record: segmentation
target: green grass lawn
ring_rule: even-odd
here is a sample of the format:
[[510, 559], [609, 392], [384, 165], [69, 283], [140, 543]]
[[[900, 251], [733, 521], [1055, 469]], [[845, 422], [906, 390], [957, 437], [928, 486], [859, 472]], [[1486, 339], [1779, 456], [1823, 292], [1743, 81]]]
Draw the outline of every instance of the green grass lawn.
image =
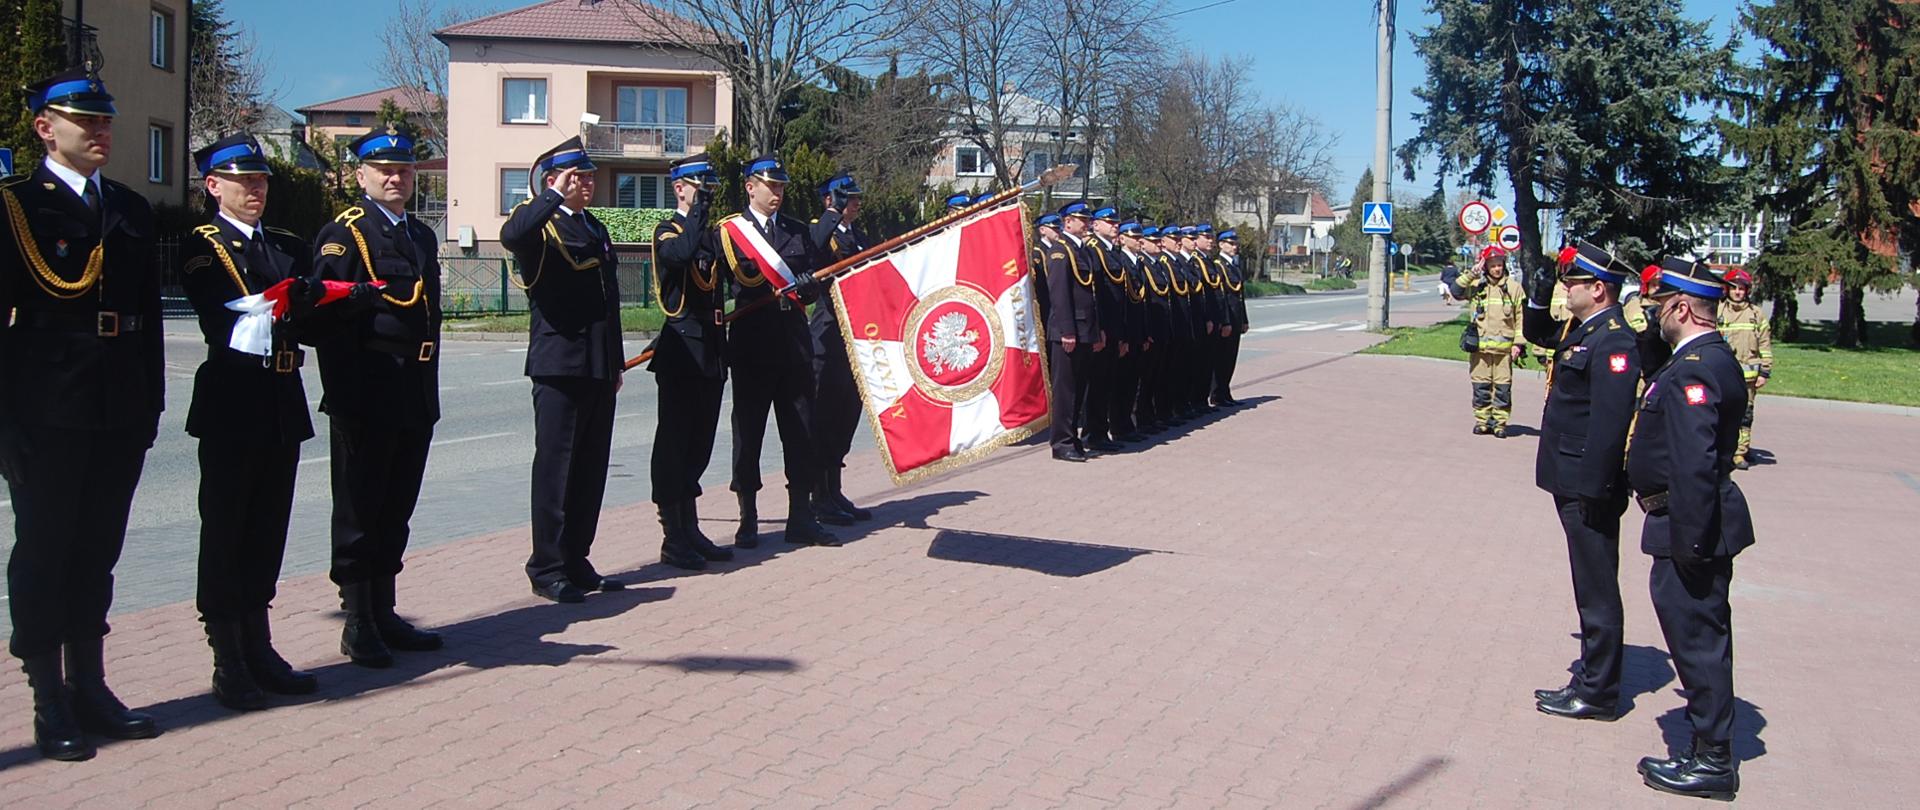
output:
[[[447, 319], [444, 330], [449, 334], [472, 333], [514, 333], [525, 334], [529, 329], [529, 316], [526, 312], [504, 315], [485, 315]], [[666, 317], [657, 307], [645, 306], [628, 306], [622, 308], [622, 322], [623, 330], [630, 333], [655, 333], [660, 329]]]
[[[1797, 342], [1775, 341], [1775, 370], [1764, 394], [1887, 404], [1920, 407], [1920, 348], [1908, 343], [1909, 323], [1876, 322], [1870, 325], [1869, 339], [1874, 345], [1857, 350], [1837, 349], [1830, 346], [1832, 322], [1803, 323]], [[1390, 329], [1388, 340], [1367, 349], [1363, 353], [1430, 357], [1465, 362], [1466, 356], [1457, 346], [1464, 323], [1464, 313], [1453, 321], [1426, 327]]]
[[1253, 298], [1286, 295], [1298, 295], [1306, 293], [1306, 289], [1299, 285], [1286, 282], [1276, 282], [1260, 280], [1247, 280], [1245, 284], [1246, 297]]

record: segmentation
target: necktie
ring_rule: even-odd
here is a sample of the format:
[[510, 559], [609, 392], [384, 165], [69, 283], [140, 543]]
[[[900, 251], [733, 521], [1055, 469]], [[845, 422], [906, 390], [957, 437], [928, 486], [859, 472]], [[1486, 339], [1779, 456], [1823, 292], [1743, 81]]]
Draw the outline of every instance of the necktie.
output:
[[244, 252], [248, 268], [253, 274], [270, 278], [274, 275], [271, 260], [267, 253], [262, 231], [256, 227]]
[[101, 207], [100, 195], [97, 184], [90, 178], [86, 180], [82, 196], [83, 200], [91, 212], [95, 214], [100, 213]]

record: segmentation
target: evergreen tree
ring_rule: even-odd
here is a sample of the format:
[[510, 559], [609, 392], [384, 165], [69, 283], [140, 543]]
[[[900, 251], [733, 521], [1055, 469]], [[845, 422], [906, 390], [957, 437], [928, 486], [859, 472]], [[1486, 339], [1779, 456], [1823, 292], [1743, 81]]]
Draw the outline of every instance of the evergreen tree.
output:
[[1340, 258], [1349, 259], [1356, 268], [1367, 268], [1372, 246], [1372, 237], [1361, 232], [1363, 203], [1372, 201], [1373, 185], [1373, 172], [1369, 169], [1364, 171], [1354, 190], [1347, 219], [1335, 227], [1331, 233], [1335, 240], [1334, 256], [1330, 260], [1337, 264]]
[[[1901, 286], [1900, 256], [1910, 256], [1920, 240], [1920, 90], [1913, 80], [1920, 58], [1920, 7], [1897, 0], [1775, 0], [1746, 7], [1741, 21], [1767, 49], [1757, 64], [1744, 71], [1733, 98], [1732, 119], [1721, 123], [1730, 151], [1751, 166], [1763, 188], [1759, 201], [1782, 221], [1754, 266], [1776, 302], [1775, 319], [1803, 285], [1824, 285], [1836, 276], [1841, 289], [1841, 312], [1834, 343], [1851, 348], [1866, 339], [1863, 303], [1866, 290], [1892, 290]], [[1793, 323], [1775, 324], [1777, 333], [1792, 333]], [[1913, 335], [1920, 341], [1920, 316], [1917, 312]]]
[[28, 173], [34, 170], [44, 156], [45, 149], [33, 130], [33, 116], [24, 106], [21, 88], [57, 71], [67, 63], [65, 33], [59, 0], [0, 0], [0, 9], [5, 11], [0, 24], [0, 86], [7, 95], [0, 102], [0, 145], [14, 149], [17, 173]]
[[196, 148], [212, 142], [223, 134], [249, 130], [260, 121], [264, 100], [260, 97], [261, 71], [247, 49], [248, 41], [227, 17], [221, 0], [200, 0], [193, 3], [190, 10], [188, 36], [190, 108], [189, 146]]
[[1564, 233], [1606, 244], [1634, 263], [1693, 248], [1696, 227], [1721, 220], [1741, 202], [1733, 177], [1713, 152], [1710, 123], [1689, 118], [1688, 108], [1720, 101], [1723, 77], [1732, 67], [1732, 43], [1713, 43], [1704, 24], [1683, 18], [1680, 0], [1428, 0], [1441, 22], [1412, 39], [1427, 65], [1428, 81], [1414, 92], [1426, 103], [1418, 134], [1399, 150], [1410, 179], [1419, 158], [1437, 156], [1443, 175], [1457, 175], [1477, 191], [1490, 194], [1498, 177], [1510, 184], [1521, 238], [1520, 265], [1531, 273], [1546, 270], [1552, 247], [1542, 242], [1541, 211], [1557, 211]]

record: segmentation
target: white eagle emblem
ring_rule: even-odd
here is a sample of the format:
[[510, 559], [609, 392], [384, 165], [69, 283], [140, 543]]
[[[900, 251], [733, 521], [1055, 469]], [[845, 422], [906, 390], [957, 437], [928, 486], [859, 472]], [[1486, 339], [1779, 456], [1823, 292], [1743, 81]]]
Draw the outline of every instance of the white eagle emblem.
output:
[[978, 338], [978, 331], [968, 328], [968, 318], [961, 312], [949, 312], [935, 321], [930, 332], [924, 335], [922, 341], [923, 356], [935, 375], [971, 368], [979, 357], [979, 351], [973, 344]]

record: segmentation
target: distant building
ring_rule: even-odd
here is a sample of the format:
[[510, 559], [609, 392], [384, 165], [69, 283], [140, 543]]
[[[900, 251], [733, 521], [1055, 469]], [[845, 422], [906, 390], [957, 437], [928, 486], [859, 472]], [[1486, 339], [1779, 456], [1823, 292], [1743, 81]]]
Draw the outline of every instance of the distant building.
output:
[[1270, 252], [1282, 264], [1306, 263], [1312, 252], [1312, 240], [1329, 236], [1334, 227], [1343, 219], [1319, 191], [1288, 191], [1271, 194], [1271, 215], [1268, 235]]
[[671, 208], [674, 204], [666, 172], [674, 160], [700, 151], [733, 120], [733, 88], [725, 67], [698, 53], [666, 44], [680, 37], [720, 37], [685, 20], [669, 19], [673, 32], [659, 29], [631, 10], [631, 4], [551, 0], [449, 26], [434, 34], [449, 47], [448, 237], [469, 249], [497, 252], [499, 231], [510, 209], [529, 196], [529, 165], [540, 154], [570, 136], [579, 134], [596, 164], [596, 207]]
[[422, 130], [429, 125], [417, 105], [408, 101], [408, 94], [403, 86], [394, 86], [299, 107], [296, 112], [304, 117], [309, 143], [321, 143], [320, 137], [339, 145], [349, 142], [371, 129], [378, 120], [377, 114], [384, 101], [391, 100], [401, 110], [409, 114], [411, 123]]
[[261, 110], [261, 118], [251, 131], [261, 143], [265, 151], [277, 158], [307, 169], [320, 169], [325, 166], [317, 154], [307, 145], [305, 121], [302, 117], [279, 106], [270, 104]]
[[1764, 245], [1765, 218], [1757, 214], [1743, 217], [1739, 222], [1723, 223], [1701, 235], [1694, 251], [1695, 256], [1704, 258], [1711, 264], [1719, 267], [1746, 266], [1761, 252]]
[[[114, 119], [115, 151], [103, 173], [145, 195], [152, 204], [186, 205], [190, 164], [186, 140], [188, 117], [187, 25], [190, 0], [62, 0], [69, 43], [78, 46], [79, 61], [91, 61], [114, 99], [117, 113]], [[8, 103], [19, 103], [13, 95]]]
[[1075, 175], [1051, 187], [1055, 199], [1085, 199], [1103, 203], [1108, 195], [1104, 167], [1097, 153], [1089, 148], [1083, 122], [1071, 119], [1062, 138], [1057, 107], [1022, 94], [1008, 93], [1004, 98], [1009, 133], [1002, 155], [995, 156], [978, 146], [957, 126], [951, 126], [943, 134], [944, 144], [932, 163], [925, 181], [929, 188], [951, 183], [959, 191], [977, 192], [987, 190], [996, 181], [995, 162], [1019, 167], [1016, 182], [1028, 182], [1059, 163], [1076, 163]]

